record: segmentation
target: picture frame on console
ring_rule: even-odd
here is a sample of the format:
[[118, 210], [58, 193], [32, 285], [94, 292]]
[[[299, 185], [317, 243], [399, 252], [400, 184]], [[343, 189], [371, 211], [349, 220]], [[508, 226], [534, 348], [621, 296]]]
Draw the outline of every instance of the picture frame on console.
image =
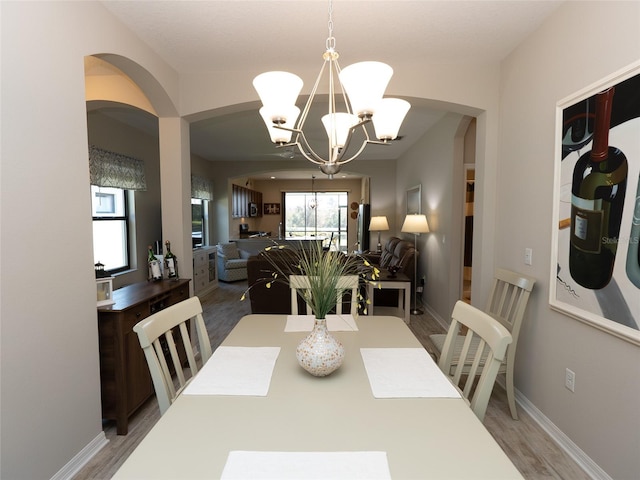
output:
[[550, 307], [599, 329], [640, 346], [640, 141], [640, 62], [637, 62], [558, 102], [556, 106], [556, 137], [554, 171], [550, 288], [549, 299]]

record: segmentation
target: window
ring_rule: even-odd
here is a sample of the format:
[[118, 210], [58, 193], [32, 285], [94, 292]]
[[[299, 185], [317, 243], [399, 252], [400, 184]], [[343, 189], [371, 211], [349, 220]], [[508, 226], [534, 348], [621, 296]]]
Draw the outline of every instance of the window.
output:
[[205, 229], [208, 207], [208, 201], [206, 200], [195, 198], [191, 198], [192, 224], [192, 248], [200, 247], [207, 244], [207, 240], [206, 227]]
[[331, 249], [347, 250], [347, 208], [348, 196], [347, 192], [286, 192], [285, 197], [285, 228], [288, 237], [315, 237], [326, 238], [328, 243], [333, 237]]
[[126, 270], [130, 267], [129, 260], [129, 250], [128, 227], [129, 216], [128, 212], [127, 191], [119, 188], [99, 187], [91, 185], [92, 205], [94, 263], [102, 262], [106, 271], [113, 273]]

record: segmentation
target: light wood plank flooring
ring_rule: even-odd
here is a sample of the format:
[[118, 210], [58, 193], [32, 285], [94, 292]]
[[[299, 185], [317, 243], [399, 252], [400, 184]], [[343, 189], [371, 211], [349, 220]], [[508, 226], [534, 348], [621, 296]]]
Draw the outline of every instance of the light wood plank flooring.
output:
[[[505, 391], [500, 386], [496, 386], [489, 404], [484, 422], [486, 427], [525, 478], [530, 480], [547, 479], [578, 480], [590, 477], [553, 442], [545, 432], [523, 411], [519, 409], [520, 420], [516, 421], [512, 420], [508, 408]], [[98, 479], [110, 479], [160, 417], [157, 403], [153, 397], [130, 419], [128, 436], [117, 436], [114, 422], [105, 422], [104, 430], [109, 442], [84, 468], [75, 475], [73, 480]], [[247, 285], [245, 281], [228, 284], [221, 282], [219, 288], [201, 299], [203, 304], [204, 316], [211, 339], [212, 348], [216, 349], [243, 315], [250, 313], [249, 300], [239, 301]], [[428, 351], [431, 347], [428, 338], [431, 333], [442, 333], [444, 329], [427, 313], [411, 317], [411, 329]], [[424, 478], [428, 478], [427, 471]]]

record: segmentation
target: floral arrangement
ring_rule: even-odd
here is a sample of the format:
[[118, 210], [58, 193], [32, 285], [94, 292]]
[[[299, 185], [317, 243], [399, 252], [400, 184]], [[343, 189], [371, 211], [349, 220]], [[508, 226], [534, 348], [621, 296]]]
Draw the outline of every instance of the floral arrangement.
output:
[[[365, 258], [358, 255], [346, 255], [341, 252], [325, 251], [319, 242], [313, 242], [311, 248], [292, 248], [288, 245], [275, 245], [266, 247], [264, 252], [259, 253], [273, 266], [272, 278], [262, 280], [269, 289], [275, 281], [289, 284], [289, 274], [306, 275], [309, 280], [309, 289], [299, 291], [300, 295], [311, 308], [317, 318], [324, 318], [336, 305], [339, 296], [342, 292], [336, 287], [341, 276], [358, 275], [363, 283], [372, 283], [379, 286], [376, 281], [379, 276], [379, 269], [368, 262]], [[364, 313], [367, 314], [367, 307], [370, 303], [370, 299], [365, 299], [358, 292], [358, 301], [364, 304]], [[252, 288], [250, 286], [242, 295], [241, 301], [246, 298], [246, 293]]]

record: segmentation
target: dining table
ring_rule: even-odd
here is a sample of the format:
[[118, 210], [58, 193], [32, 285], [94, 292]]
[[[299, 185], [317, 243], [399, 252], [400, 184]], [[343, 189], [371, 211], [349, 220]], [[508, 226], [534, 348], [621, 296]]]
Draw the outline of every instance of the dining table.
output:
[[344, 361], [338, 370], [325, 377], [314, 377], [298, 365], [295, 348], [313, 326], [313, 318], [305, 315], [252, 315], [242, 318], [187, 387], [134, 450], [116, 473], [113, 479], [237, 479], [241, 478], [448, 479], [523, 479], [519, 472], [449, 380], [441, 371], [402, 319], [392, 316], [327, 316], [327, 327], [345, 348]]

